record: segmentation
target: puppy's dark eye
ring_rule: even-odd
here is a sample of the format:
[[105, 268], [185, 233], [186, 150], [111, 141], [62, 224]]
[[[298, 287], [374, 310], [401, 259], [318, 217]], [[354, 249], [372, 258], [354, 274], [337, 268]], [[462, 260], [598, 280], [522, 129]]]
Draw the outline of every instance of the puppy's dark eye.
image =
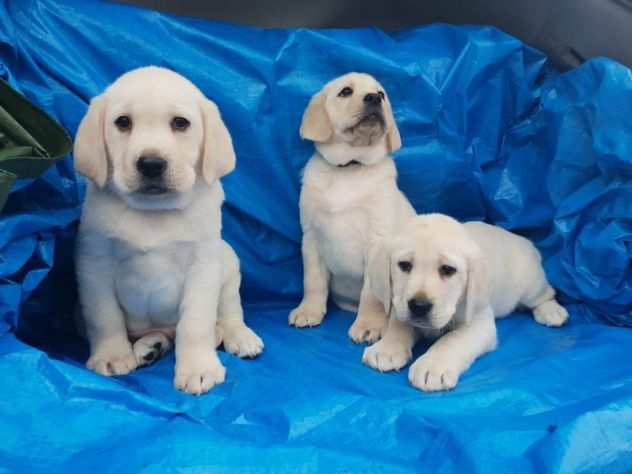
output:
[[406, 273], [410, 273], [412, 269], [412, 263], [408, 261], [401, 261], [397, 263], [400, 270]]
[[348, 97], [352, 95], [353, 93], [353, 89], [349, 87], [345, 87], [339, 92], [338, 96], [341, 97]]
[[114, 122], [117, 128], [122, 132], [131, 130], [132, 125], [132, 121], [131, 120], [128, 116], [124, 115], [122, 115], [117, 118]]
[[185, 131], [190, 126], [190, 122], [185, 118], [183, 117], [174, 117], [171, 122], [171, 128], [175, 131]]
[[381, 99], [384, 100], [385, 96], [384, 92], [382, 91], [378, 91], [378, 94]]
[[450, 277], [453, 275], [457, 272], [456, 268], [449, 265], [441, 265], [439, 268], [439, 274], [443, 277]]

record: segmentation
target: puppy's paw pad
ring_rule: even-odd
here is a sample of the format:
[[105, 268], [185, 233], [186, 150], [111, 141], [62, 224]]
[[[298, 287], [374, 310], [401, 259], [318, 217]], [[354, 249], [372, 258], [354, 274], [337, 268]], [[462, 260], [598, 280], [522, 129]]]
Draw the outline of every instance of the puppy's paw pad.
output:
[[381, 339], [386, 328], [387, 320], [375, 318], [365, 319], [356, 318], [355, 322], [351, 326], [348, 333], [349, 337], [356, 343], [373, 343]]
[[124, 375], [129, 373], [136, 369], [138, 365], [135, 354], [130, 350], [126, 352], [117, 354], [110, 354], [96, 353], [89, 358], [86, 364], [88, 368], [102, 375], [109, 376], [120, 375]]
[[163, 356], [166, 352], [170, 350], [172, 345], [171, 341], [162, 333], [156, 332], [144, 336], [136, 341], [133, 346], [133, 350], [137, 361], [138, 367], [149, 365], [153, 363]]
[[321, 307], [311, 305], [301, 304], [290, 313], [289, 318], [289, 324], [296, 327], [309, 327], [318, 326], [323, 320], [325, 313], [325, 309]]
[[568, 313], [566, 309], [555, 301], [550, 300], [533, 309], [534, 319], [540, 324], [551, 327], [559, 327], [565, 324], [568, 319]]
[[251, 329], [244, 325], [241, 325], [234, 328], [226, 328], [224, 334], [224, 349], [228, 352], [242, 358], [252, 358], [257, 356], [263, 351], [264, 345], [260, 337], [255, 334]]
[[176, 368], [176, 372], [174, 380], [174, 385], [176, 389], [194, 395], [200, 395], [206, 393], [214, 386], [223, 383], [225, 379], [225, 368], [219, 363], [218, 363], [203, 369], [188, 370], [187, 368]]
[[375, 369], [382, 372], [395, 370], [399, 370], [409, 362], [412, 357], [412, 352], [404, 347], [393, 344], [389, 345], [384, 343], [384, 341], [380, 341], [365, 349], [362, 358], [362, 362]]
[[437, 359], [427, 358], [422, 356], [409, 368], [409, 380], [412, 385], [420, 390], [428, 392], [449, 390], [455, 387], [458, 382], [460, 373], [457, 369], [444, 361]]

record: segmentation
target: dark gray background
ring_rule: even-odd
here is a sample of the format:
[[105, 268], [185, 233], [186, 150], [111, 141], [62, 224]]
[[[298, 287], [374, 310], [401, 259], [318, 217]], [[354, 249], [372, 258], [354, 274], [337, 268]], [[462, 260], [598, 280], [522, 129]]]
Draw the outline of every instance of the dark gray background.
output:
[[125, 3], [134, 4], [166, 12], [259, 27], [279, 27], [340, 28], [374, 26], [390, 31], [436, 22], [460, 24], [487, 24], [496, 26], [547, 53], [558, 67], [566, 69], [576, 66], [586, 59], [597, 56], [606, 56], [632, 67], [632, 0], [335, 0], [223, 0], [119, 0]]

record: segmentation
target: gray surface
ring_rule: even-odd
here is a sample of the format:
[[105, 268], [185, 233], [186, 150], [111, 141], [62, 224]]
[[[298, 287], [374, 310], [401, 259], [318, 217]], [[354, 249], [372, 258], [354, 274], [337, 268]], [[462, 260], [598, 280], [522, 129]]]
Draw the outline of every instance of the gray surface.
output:
[[632, 0], [446, 0], [440, 1], [418, 0], [262, 0], [121, 0], [125, 2], [177, 14], [261, 27], [278, 27], [341, 28], [373, 26], [392, 31], [408, 27], [438, 22], [458, 24], [488, 24], [496, 26], [547, 53], [561, 69], [572, 67], [593, 56], [608, 56], [632, 67]]

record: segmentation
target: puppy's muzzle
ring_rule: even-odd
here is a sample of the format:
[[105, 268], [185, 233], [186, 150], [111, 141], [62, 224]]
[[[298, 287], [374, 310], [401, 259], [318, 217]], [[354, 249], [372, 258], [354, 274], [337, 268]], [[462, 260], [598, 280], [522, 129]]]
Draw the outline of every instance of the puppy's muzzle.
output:
[[156, 195], [163, 194], [169, 191], [163, 180], [164, 175], [168, 165], [166, 160], [157, 156], [141, 156], [136, 163], [136, 167], [143, 180], [143, 184], [139, 190], [141, 194]]
[[157, 156], [141, 156], [137, 161], [136, 165], [137, 169], [141, 175], [145, 178], [155, 179], [161, 177], [164, 173], [167, 167], [167, 161]]
[[363, 115], [359, 124], [373, 126], [383, 126], [384, 120], [382, 109], [382, 97], [376, 93], [368, 93], [363, 97], [364, 108]]
[[408, 307], [411, 315], [411, 319], [416, 320], [426, 319], [432, 309], [433, 305], [431, 301], [425, 298], [414, 298], [409, 300], [408, 301]]
[[381, 104], [382, 100], [381, 96], [377, 93], [367, 93], [363, 99], [363, 101], [365, 105], [372, 106], [378, 106]]

